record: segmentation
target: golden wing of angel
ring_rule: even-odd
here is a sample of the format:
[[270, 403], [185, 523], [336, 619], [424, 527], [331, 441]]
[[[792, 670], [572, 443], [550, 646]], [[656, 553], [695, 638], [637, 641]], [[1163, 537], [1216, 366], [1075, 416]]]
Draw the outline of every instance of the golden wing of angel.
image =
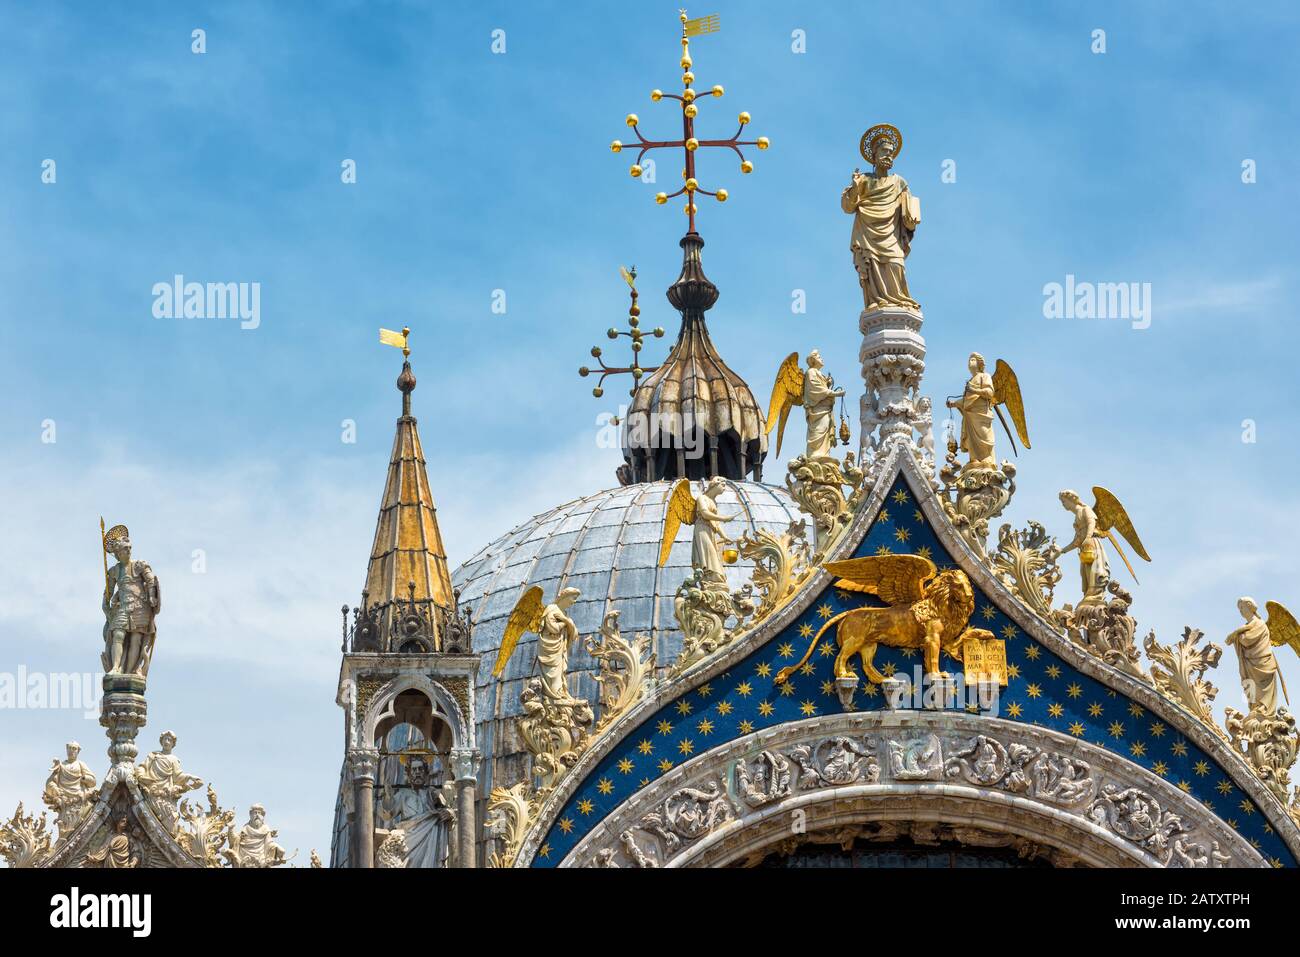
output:
[[1093, 509], [1097, 523], [1097, 533], [1109, 540], [1136, 582], [1138, 581], [1133, 568], [1112, 530], [1117, 530], [1143, 560], [1150, 562], [1150, 557], [1142, 543], [1131, 520], [1123, 506], [1114, 494], [1103, 487], [1094, 486], [1093, 491], [1095, 498]]
[[1300, 623], [1286, 607], [1275, 601], [1267, 601], [1265, 605], [1268, 614], [1267, 623], [1271, 642], [1273, 646], [1288, 645], [1300, 656]]
[[793, 352], [779, 366], [770, 400], [765, 432], [770, 434], [775, 426], [779, 426], [776, 453], [779, 457], [784, 429], [791, 407], [803, 405], [804, 373], [800, 367], [798, 352]]
[[620, 265], [619, 270], [621, 276], [626, 283], [633, 289], [635, 289], [636, 272], [634, 266], [630, 272], [626, 267]]
[[695, 520], [695, 498], [691, 491], [689, 479], [681, 479], [673, 488], [665, 515], [664, 526], [658, 565], [663, 566], [666, 562], [679, 528], [682, 524], [693, 525]]
[[1002, 416], [1000, 407], [1005, 405], [1015, 426], [1015, 431], [1026, 449], [1031, 448], [1027, 427], [1023, 399], [1017, 377], [1011, 367], [1003, 359], [997, 359], [992, 378], [995, 394], [993, 403], [1015, 452], [1015, 439]]
[[534, 585], [526, 590], [516, 604], [507, 622], [499, 653], [493, 669], [493, 677], [500, 677], [522, 634], [538, 631], [542, 623], [545, 608], [542, 587]]

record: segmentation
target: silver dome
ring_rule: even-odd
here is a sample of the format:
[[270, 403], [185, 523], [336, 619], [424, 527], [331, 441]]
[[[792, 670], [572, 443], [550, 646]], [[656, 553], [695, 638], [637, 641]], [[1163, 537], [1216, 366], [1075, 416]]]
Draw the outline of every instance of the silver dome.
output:
[[[576, 586], [582, 594], [570, 613], [581, 635], [597, 633], [607, 611], [618, 609], [623, 636], [650, 633], [659, 675], [668, 670], [681, 648], [681, 635], [672, 611], [676, 589], [689, 573], [691, 528], [680, 529], [666, 565], [656, 565], [672, 482], [664, 481], [608, 489], [557, 507], [526, 522], [482, 549], [452, 574], [453, 585], [460, 589], [461, 609], [469, 608], [473, 625], [473, 650], [482, 657], [476, 692], [479, 746], [484, 756], [484, 794], [495, 781], [510, 785], [527, 773], [527, 758], [511, 719], [521, 712], [519, 701], [523, 682], [534, 670], [536, 636], [524, 635], [499, 680], [491, 676], [508, 617], [527, 586], [539, 585], [549, 603], [561, 587]], [[719, 498], [720, 511], [740, 516], [726, 527], [730, 537], [764, 528], [779, 533], [805, 518], [785, 489], [751, 482], [727, 481], [728, 488]], [[597, 666], [582, 645], [570, 653], [571, 689], [592, 702], [598, 700]], [[733, 588], [749, 581], [753, 564], [743, 559], [727, 569]]]

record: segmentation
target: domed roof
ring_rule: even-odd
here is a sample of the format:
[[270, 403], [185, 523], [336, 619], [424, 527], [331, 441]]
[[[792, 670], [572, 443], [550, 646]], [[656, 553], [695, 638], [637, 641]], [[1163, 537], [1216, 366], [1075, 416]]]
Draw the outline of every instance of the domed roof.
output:
[[[582, 592], [570, 613], [581, 636], [597, 633], [607, 611], [618, 610], [623, 637], [648, 632], [660, 675], [671, 666], [681, 648], [681, 635], [672, 611], [676, 589], [689, 573], [691, 527], [681, 527], [666, 565], [656, 567], [667, 504], [674, 482], [659, 481], [609, 489], [562, 505], [529, 520], [485, 547], [452, 574], [462, 608], [470, 608], [474, 652], [482, 656], [476, 693], [480, 749], [495, 760], [486, 762], [487, 787], [496, 776], [513, 781], [522, 779], [528, 762], [511, 718], [521, 713], [520, 696], [524, 680], [534, 671], [536, 635], [524, 635], [499, 680], [493, 677], [492, 670], [510, 613], [527, 586], [539, 585], [549, 603], [561, 587], [574, 586]], [[784, 488], [731, 480], [718, 501], [721, 512], [739, 514], [726, 530], [732, 538], [762, 528], [780, 532], [805, 518]], [[584, 647], [576, 646], [569, 657], [572, 691], [594, 702], [598, 699], [597, 666]], [[753, 564], [742, 558], [727, 570], [733, 589], [749, 581]]]

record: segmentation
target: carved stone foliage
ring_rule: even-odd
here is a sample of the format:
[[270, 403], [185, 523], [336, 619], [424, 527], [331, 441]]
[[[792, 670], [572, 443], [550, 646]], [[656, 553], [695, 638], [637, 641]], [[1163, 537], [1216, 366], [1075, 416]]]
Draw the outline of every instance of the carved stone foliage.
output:
[[997, 548], [990, 561], [993, 571], [1015, 596], [1041, 617], [1050, 622], [1054, 620], [1055, 613], [1052, 607], [1055, 586], [1059, 583], [1062, 574], [1054, 556], [1057, 551], [1055, 539], [1047, 534], [1045, 527], [1040, 522], [1030, 521], [1026, 529], [1014, 530], [1010, 524], [1003, 524], [999, 530]]
[[[736, 592], [731, 592], [724, 584], [706, 580], [702, 569], [695, 569], [692, 574], [677, 590], [674, 603], [674, 613], [683, 634], [683, 647], [669, 674], [670, 679], [681, 675], [693, 665], [730, 642], [747, 618], [753, 615], [755, 608], [751, 584]], [[735, 621], [731, 628], [726, 627], [729, 621]]]
[[189, 856], [205, 867], [221, 867], [223, 861], [222, 850], [235, 815], [234, 810], [224, 810], [219, 806], [217, 794], [210, 784], [206, 791], [207, 807], [203, 808], [185, 799], [181, 800], [178, 809], [179, 825], [176, 835], [177, 841]]
[[[829, 547], [851, 520], [852, 513], [866, 489], [863, 473], [850, 451], [843, 463], [829, 456], [810, 457], [798, 455], [787, 464], [786, 488], [803, 511], [812, 518], [814, 533], [814, 552], [812, 560], [814, 564], [827, 554]], [[846, 486], [850, 490], [847, 496], [844, 490]]]
[[1225, 727], [1232, 746], [1246, 761], [1269, 790], [1285, 805], [1290, 787], [1290, 769], [1295, 763], [1300, 746], [1295, 720], [1286, 708], [1278, 708], [1275, 713], [1261, 704], [1246, 714], [1230, 708], [1225, 709]]
[[599, 733], [639, 701], [652, 685], [656, 656], [648, 652], [651, 638], [647, 633], [639, 634], [630, 642], [623, 638], [618, 627], [619, 610], [612, 610], [607, 613], [601, 626], [599, 643], [589, 636], [585, 639], [587, 649], [600, 668], [596, 680], [600, 686], [601, 714], [594, 730]]
[[990, 521], [1002, 514], [1014, 494], [1016, 469], [1010, 461], [1003, 461], [999, 468], [965, 468], [958, 462], [956, 441], [950, 441], [945, 464], [940, 471], [942, 486], [940, 501], [946, 516], [964, 540], [981, 560], [988, 561], [987, 544]]
[[[1255, 849], [1197, 802], [1143, 770], [1106, 751], [1041, 728], [1014, 728], [973, 716], [947, 714], [917, 723], [916, 718], [848, 714], [827, 717], [754, 742], [739, 740], [709, 759], [672, 774], [617, 810], [571, 852], [565, 866], [646, 867], [688, 864], [699, 854], [725, 861], [728, 842], [752, 845], [751, 828], [782, 820], [786, 812], [832, 802], [838, 814], [861, 803], [886, 810], [886, 819], [844, 828], [848, 842], [899, 826], [889, 811], [925, 800], [944, 802], [950, 795], [985, 806], [990, 799], [965, 797], [971, 788], [1002, 793], [1007, 821], [1020, 821], [1027, 843], [1054, 845], [1064, 863], [1102, 859], [1110, 864], [1143, 860], [1170, 867], [1257, 866], [1264, 862]], [[948, 824], [933, 819], [922, 828], [963, 829], [958, 839], [1004, 847], [1008, 836], [991, 833], [966, 812]], [[712, 834], [707, 852], [696, 846]], [[773, 852], [767, 844], [756, 856]]]
[[386, 869], [402, 869], [408, 866], [408, 849], [405, 838], [405, 832], [399, 829], [388, 831], [375, 853], [375, 867]]
[[804, 539], [806, 522], [792, 523], [785, 532], [778, 535], [766, 529], [760, 529], [753, 535], [745, 533], [738, 542], [739, 554], [753, 562], [752, 583], [759, 596], [759, 603], [753, 615], [751, 624], [757, 624], [794, 593], [807, 576], [809, 569], [809, 545]]
[[21, 801], [12, 818], [0, 825], [0, 854], [10, 868], [29, 868], [38, 866], [50, 852], [52, 844], [52, 836], [47, 830], [46, 813], [42, 812], [38, 819], [33, 815], [25, 815]]
[[1135, 641], [1136, 621], [1129, 613], [1132, 595], [1112, 579], [1106, 588], [1113, 597], [1102, 603], [1092, 602], [1081, 604], [1077, 609], [1067, 604], [1055, 614], [1055, 622], [1062, 626], [1070, 640], [1111, 666], [1148, 683], [1150, 679], [1140, 666], [1140, 655]]
[[531, 799], [525, 782], [520, 782], [509, 788], [495, 787], [489, 797], [486, 828], [500, 843], [500, 847], [491, 854], [488, 860], [488, 867], [501, 868], [513, 866], [525, 835], [536, 813], [536, 806]]
[[543, 693], [541, 677], [533, 677], [527, 682], [520, 698], [524, 713], [518, 720], [518, 726], [526, 747], [532, 756], [532, 771], [539, 792], [548, 792], [577, 760], [588, 741], [587, 727], [595, 719], [590, 705], [583, 699], [556, 700]]
[[1185, 626], [1182, 639], [1175, 645], [1168, 648], [1157, 643], [1153, 631], [1144, 638], [1144, 648], [1151, 663], [1151, 678], [1157, 690], [1195, 715], [1218, 732], [1211, 708], [1218, 689], [1204, 677], [1207, 670], [1218, 667], [1223, 648], [1211, 642], [1200, 648], [1199, 644], [1204, 635], [1200, 630]]

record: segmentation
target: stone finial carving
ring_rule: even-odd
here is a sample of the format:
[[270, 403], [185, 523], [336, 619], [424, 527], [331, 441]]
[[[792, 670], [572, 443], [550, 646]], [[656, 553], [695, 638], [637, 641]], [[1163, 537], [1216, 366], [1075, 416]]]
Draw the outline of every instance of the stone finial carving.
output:
[[13, 816], [6, 822], [0, 825], [0, 855], [11, 869], [37, 867], [49, 855], [52, 845], [52, 837], [46, 828], [46, 815], [43, 811], [38, 818], [33, 815], [24, 815], [23, 805], [20, 801]]
[[940, 471], [942, 486], [940, 499], [945, 515], [963, 539], [981, 560], [988, 561], [987, 543], [990, 521], [1001, 515], [1015, 492], [1016, 466], [1007, 460], [998, 467], [963, 467], [957, 462], [955, 441], [950, 438], [945, 464]]
[[1132, 600], [1132, 595], [1113, 580], [1108, 580], [1107, 590], [1113, 598], [1102, 602], [1086, 602], [1075, 608], [1067, 604], [1054, 615], [1055, 623], [1065, 631], [1069, 639], [1106, 663], [1140, 680], [1149, 682], [1150, 678], [1140, 667], [1140, 655], [1135, 642], [1136, 620], [1128, 613]]
[[1166, 697], [1184, 707], [1218, 732], [1211, 708], [1218, 689], [1204, 677], [1207, 670], [1218, 667], [1223, 648], [1213, 643], [1198, 647], [1204, 635], [1200, 630], [1185, 626], [1182, 639], [1168, 648], [1157, 643], [1153, 631], [1144, 638], [1144, 648], [1151, 663], [1151, 676], [1154, 686]]
[[546, 792], [555, 786], [565, 771], [575, 763], [588, 741], [587, 727], [595, 720], [592, 709], [585, 700], [570, 697], [564, 700], [554, 699], [548, 694], [542, 677], [533, 677], [527, 681], [521, 695], [523, 714], [518, 720], [518, 727], [527, 749], [533, 757], [532, 773], [540, 792]]
[[593, 659], [598, 663], [600, 671], [596, 678], [600, 686], [600, 717], [594, 729], [595, 733], [601, 732], [642, 698], [652, 684], [655, 664], [655, 653], [647, 654], [651, 640], [649, 634], [639, 634], [630, 642], [622, 637], [618, 625], [620, 611], [610, 610], [605, 616], [600, 629], [601, 640], [597, 642], [590, 637], [586, 638], [586, 646]]
[[55, 814], [59, 833], [58, 838], [61, 843], [80, 824], [92, 807], [96, 793], [96, 777], [87, 765], [78, 758], [81, 748], [77, 742], [73, 741], [66, 744], [66, 761], [54, 759], [42, 795], [42, 800]]
[[1272, 712], [1262, 702], [1246, 714], [1230, 708], [1225, 709], [1225, 728], [1233, 748], [1242, 756], [1277, 799], [1285, 805], [1290, 787], [1290, 771], [1300, 751], [1300, 743], [1295, 720], [1285, 707]]
[[269, 868], [287, 864], [290, 857], [274, 840], [279, 832], [266, 826], [264, 806], [255, 804], [250, 807], [248, 823], [240, 827], [231, 826], [227, 833], [228, 848], [222, 852], [231, 868]]

